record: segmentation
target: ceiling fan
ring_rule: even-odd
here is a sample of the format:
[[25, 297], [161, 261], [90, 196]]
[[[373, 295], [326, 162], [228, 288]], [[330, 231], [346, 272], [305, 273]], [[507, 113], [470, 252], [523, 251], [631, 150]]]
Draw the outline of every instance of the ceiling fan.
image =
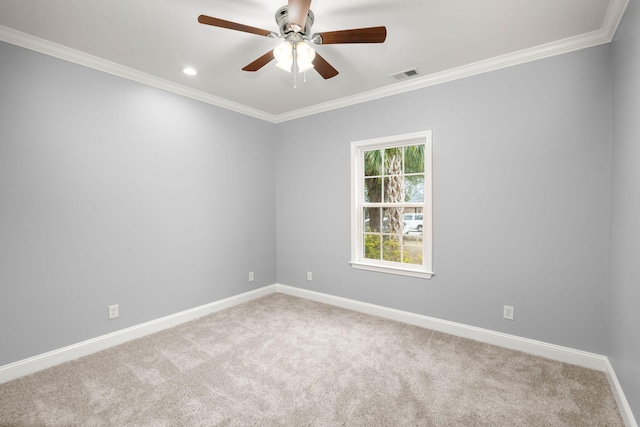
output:
[[338, 71], [332, 66], [311, 47], [309, 43], [318, 44], [371, 43], [383, 43], [386, 38], [386, 27], [382, 26], [316, 33], [311, 34], [311, 28], [314, 22], [314, 15], [310, 8], [311, 0], [288, 0], [288, 5], [277, 10], [275, 18], [279, 28], [280, 34], [270, 31], [204, 15], [198, 16], [198, 23], [284, 40], [281, 44], [241, 69], [245, 71], [254, 72], [259, 70], [273, 60], [277, 59], [277, 66], [291, 72], [301, 72], [314, 68], [325, 80], [337, 75]]

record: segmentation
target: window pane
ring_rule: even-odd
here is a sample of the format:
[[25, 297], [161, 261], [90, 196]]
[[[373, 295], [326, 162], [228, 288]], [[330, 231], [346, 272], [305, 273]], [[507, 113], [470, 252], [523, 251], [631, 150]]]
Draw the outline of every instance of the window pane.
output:
[[405, 160], [405, 166], [404, 171], [406, 174], [417, 173], [424, 173], [424, 145], [422, 144], [420, 145], [408, 146], [404, 148]]
[[407, 176], [404, 180], [405, 202], [424, 202], [424, 177], [422, 174], [417, 176]]
[[422, 264], [423, 244], [423, 238], [422, 234], [410, 234], [404, 236], [403, 245], [403, 262], [409, 264], [415, 264], [420, 265]]
[[[403, 227], [403, 233], [405, 234], [422, 233], [423, 223], [423, 213], [406, 213], [403, 218], [404, 222]], [[405, 208], [411, 210], [414, 208]]]
[[[364, 208], [364, 232], [381, 232], [381, 218], [382, 208]], [[388, 228], [388, 219], [385, 219], [385, 224], [386, 222]]]
[[380, 249], [380, 243], [381, 235], [377, 234], [364, 234], [364, 257], [370, 259], [375, 259], [379, 260], [381, 252]]
[[365, 176], [378, 176], [382, 175], [382, 150], [374, 150], [370, 151], [364, 151], [364, 168]]
[[384, 150], [384, 175], [402, 174], [402, 148], [388, 148]]
[[390, 236], [386, 235], [383, 238], [383, 250], [382, 259], [388, 261], [401, 262], [401, 246], [399, 236], [393, 235]]
[[403, 206], [398, 208], [383, 208], [384, 215], [383, 232], [388, 233], [395, 234], [399, 234], [403, 231], [404, 217], [404, 210]]
[[377, 203], [382, 201], [382, 179], [378, 177], [379, 178], [365, 178], [365, 185], [364, 192], [365, 202]]
[[404, 180], [402, 175], [397, 176], [390, 176], [384, 178], [384, 201], [391, 203], [399, 203], [403, 202], [403, 196]]

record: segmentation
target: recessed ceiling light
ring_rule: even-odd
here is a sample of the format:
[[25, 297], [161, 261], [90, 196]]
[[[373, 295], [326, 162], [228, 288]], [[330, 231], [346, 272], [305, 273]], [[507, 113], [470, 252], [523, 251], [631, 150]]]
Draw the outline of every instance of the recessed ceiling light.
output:
[[184, 67], [183, 69], [182, 67], [182, 72], [187, 75], [192, 76], [198, 75], [197, 74], [197, 70], [191, 67]]

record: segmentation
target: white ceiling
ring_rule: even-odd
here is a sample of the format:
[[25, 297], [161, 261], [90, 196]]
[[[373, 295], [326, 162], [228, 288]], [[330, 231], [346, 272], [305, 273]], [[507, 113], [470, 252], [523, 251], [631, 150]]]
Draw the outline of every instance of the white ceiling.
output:
[[[612, 38], [628, 0], [353, 0], [312, 0], [311, 9], [316, 15], [312, 33], [383, 25], [387, 27], [387, 41], [383, 44], [320, 45], [314, 48], [341, 73], [332, 79], [324, 80], [314, 71], [306, 72], [306, 82], [298, 81], [297, 90], [293, 89], [293, 75], [276, 67], [274, 61], [253, 74], [240, 69], [273, 48], [279, 41], [257, 35], [199, 24], [196, 17], [202, 14], [278, 32], [274, 16], [277, 9], [287, 3], [283, 0], [0, 0], [0, 40], [32, 49], [270, 121], [278, 122], [557, 54], [609, 42]], [[389, 76], [416, 67], [420, 75], [399, 82]], [[198, 69], [198, 76], [188, 77], [180, 71], [185, 65]]]

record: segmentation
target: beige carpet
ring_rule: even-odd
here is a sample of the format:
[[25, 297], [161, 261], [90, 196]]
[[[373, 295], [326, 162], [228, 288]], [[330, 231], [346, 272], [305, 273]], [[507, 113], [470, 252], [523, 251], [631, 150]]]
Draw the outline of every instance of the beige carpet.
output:
[[0, 385], [0, 426], [493, 426], [624, 426], [604, 374], [598, 372], [367, 315], [280, 294], [275, 294], [201, 318], [186, 324]]

